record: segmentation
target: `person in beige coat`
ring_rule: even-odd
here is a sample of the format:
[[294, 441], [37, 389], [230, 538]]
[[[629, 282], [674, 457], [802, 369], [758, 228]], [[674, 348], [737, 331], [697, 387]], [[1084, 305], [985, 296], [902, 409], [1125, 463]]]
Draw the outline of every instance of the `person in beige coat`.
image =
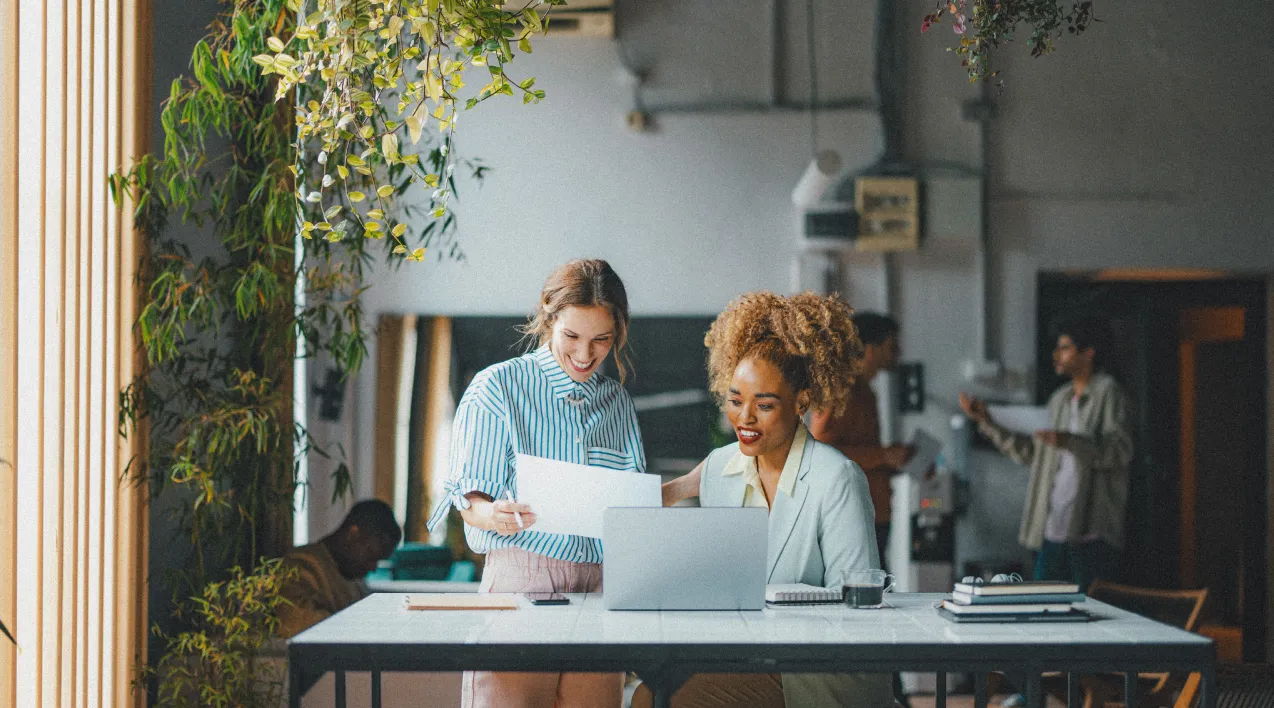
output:
[[[879, 568], [872, 503], [864, 471], [836, 449], [812, 438], [801, 419], [810, 408], [842, 411], [863, 351], [850, 319], [851, 309], [838, 298], [808, 294], [784, 297], [769, 293], [750, 293], [737, 299], [717, 318], [704, 342], [709, 349], [710, 383], [739, 440], [716, 450], [689, 475], [664, 485], [665, 505], [697, 494], [702, 507], [756, 506], [770, 510], [768, 547], [756, 551], [767, 556], [768, 584], [797, 583], [840, 589], [850, 571]], [[690, 679], [672, 698], [677, 708], [697, 708], [709, 706], [887, 708], [894, 705], [889, 674], [700, 674]], [[634, 696], [633, 707], [649, 705], [652, 693], [642, 686]]]

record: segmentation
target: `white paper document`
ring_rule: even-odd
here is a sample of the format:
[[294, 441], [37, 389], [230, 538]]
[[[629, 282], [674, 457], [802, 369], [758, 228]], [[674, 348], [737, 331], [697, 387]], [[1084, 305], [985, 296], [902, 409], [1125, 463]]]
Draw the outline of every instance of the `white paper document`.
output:
[[1027, 434], [1032, 434], [1038, 431], [1052, 428], [1052, 421], [1046, 406], [1006, 405], [988, 405], [987, 410], [993, 422], [1012, 431]]
[[516, 458], [517, 502], [529, 505], [537, 517], [534, 530], [549, 533], [567, 534], [601, 538], [603, 527], [603, 512], [608, 507], [662, 507], [661, 478], [657, 475], [626, 471], [562, 462], [545, 458], [519, 454]]
[[942, 448], [942, 443], [922, 429], [917, 429], [910, 444], [914, 448], [914, 453], [899, 471], [919, 480], [924, 476], [935, 463]]

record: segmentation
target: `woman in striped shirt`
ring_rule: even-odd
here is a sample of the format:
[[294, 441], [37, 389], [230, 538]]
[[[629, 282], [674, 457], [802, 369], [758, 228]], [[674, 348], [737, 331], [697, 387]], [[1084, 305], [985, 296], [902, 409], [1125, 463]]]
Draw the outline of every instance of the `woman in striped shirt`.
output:
[[[458, 405], [454, 422], [452, 452], [445, 496], [428, 523], [431, 530], [445, 517], [452, 505], [461, 510], [467, 543], [476, 552], [486, 554], [481, 592], [600, 592], [602, 547], [599, 539], [534, 531], [535, 515], [529, 506], [516, 503], [515, 455], [520, 453], [574, 463], [645, 472], [645, 459], [633, 401], [620, 383], [596, 371], [613, 351], [621, 382], [626, 375], [625, 352], [629, 314], [625, 287], [615, 271], [603, 260], [574, 260], [556, 269], [546, 282], [536, 311], [522, 331], [538, 341], [538, 349], [486, 369], [475, 376]], [[620, 706], [623, 674], [582, 674], [465, 672], [461, 704], [467, 708], [494, 706]]]

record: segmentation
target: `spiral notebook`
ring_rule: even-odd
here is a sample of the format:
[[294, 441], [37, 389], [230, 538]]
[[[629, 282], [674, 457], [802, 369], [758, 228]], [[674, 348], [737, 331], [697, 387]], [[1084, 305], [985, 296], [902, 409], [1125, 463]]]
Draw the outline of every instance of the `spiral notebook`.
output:
[[842, 592], [838, 589], [832, 589], [802, 584], [774, 584], [765, 586], [765, 602], [770, 605], [798, 605], [821, 604], [837, 604], [842, 602]]
[[519, 609], [515, 594], [499, 593], [426, 593], [424, 594], [412, 594], [404, 596], [404, 605], [407, 610], [514, 610]]

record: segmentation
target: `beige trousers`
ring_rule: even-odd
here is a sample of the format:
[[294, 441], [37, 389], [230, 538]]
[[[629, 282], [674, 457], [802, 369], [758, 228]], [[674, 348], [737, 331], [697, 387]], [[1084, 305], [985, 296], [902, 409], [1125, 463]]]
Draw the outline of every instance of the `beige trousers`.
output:
[[[618, 708], [622, 705], [623, 673], [540, 673], [510, 672], [465, 672], [462, 681], [462, 708], [562, 708], [587, 707]], [[602, 567], [598, 564], [583, 564], [552, 559], [515, 548], [494, 550], [487, 555], [480, 592], [510, 593], [539, 592], [581, 593], [602, 591]]]

